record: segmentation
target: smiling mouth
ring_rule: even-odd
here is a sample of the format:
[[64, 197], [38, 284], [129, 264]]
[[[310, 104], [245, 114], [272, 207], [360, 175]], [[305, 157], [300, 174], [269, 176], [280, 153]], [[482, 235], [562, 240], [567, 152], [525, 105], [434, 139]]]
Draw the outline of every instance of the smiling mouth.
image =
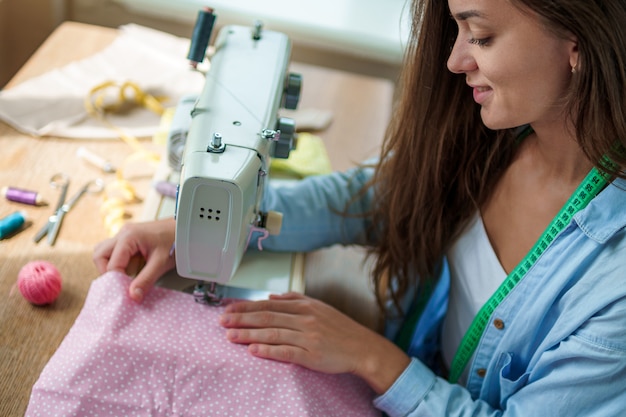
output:
[[486, 99], [491, 95], [492, 90], [490, 87], [486, 87], [482, 86], [483, 87], [474, 86], [473, 89], [473, 97], [475, 102], [479, 104], [480, 104], [484, 103]]

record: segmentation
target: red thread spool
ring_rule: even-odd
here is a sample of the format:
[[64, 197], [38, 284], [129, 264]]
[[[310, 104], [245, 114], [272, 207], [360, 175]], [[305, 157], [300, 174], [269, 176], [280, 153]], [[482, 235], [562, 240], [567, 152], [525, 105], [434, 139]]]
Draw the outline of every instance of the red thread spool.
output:
[[62, 281], [60, 273], [56, 267], [51, 263], [46, 261], [31, 261], [22, 267], [18, 274], [18, 279], [17, 284], [20, 292], [26, 300], [36, 305], [42, 305], [49, 304], [56, 300], [61, 291]]

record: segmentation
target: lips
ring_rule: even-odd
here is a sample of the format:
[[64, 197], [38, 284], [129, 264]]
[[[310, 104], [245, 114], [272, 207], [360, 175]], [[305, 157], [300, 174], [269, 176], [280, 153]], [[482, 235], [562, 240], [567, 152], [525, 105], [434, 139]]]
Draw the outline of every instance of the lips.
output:
[[473, 97], [476, 103], [480, 104], [484, 103], [491, 94], [493, 90], [489, 87], [485, 86], [474, 86], [470, 85], [473, 89]]

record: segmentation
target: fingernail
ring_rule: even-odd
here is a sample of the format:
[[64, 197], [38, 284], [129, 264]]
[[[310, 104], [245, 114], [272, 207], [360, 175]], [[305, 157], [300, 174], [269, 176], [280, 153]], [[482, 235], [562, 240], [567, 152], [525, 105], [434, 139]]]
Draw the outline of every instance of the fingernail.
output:
[[225, 315], [221, 315], [220, 318], [220, 323], [224, 325], [229, 323], [230, 320], [229, 316]]
[[230, 340], [235, 340], [238, 338], [239, 334], [237, 330], [229, 330], [227, 333], [227, 338]]
[[133, 299], [137, 301], [141, 301], [143, 299], [144, 293], [142, 289], [138, 287], [137, 287], [133, 289]]

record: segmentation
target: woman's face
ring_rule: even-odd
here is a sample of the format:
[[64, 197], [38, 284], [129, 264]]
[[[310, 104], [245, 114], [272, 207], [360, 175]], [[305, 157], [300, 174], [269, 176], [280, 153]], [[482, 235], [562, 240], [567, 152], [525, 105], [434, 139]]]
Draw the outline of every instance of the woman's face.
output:
[[459, 32], [448, 62], [449, 71], [459, 74], [465, 74], [467, 84], [472, 88], [474, 100], [481, 106], [481, 117], [487, 127], [493, 129], [503, 129], [529, 124], [539, 124], [561, 122], [564, 115], [562, 103], [572, 76], [572, 68], [576, 65], [578, 56], [576, 42], [558, 37], [548, 30], [537, 17], [527, 13], [523, 13], [508, 0], [449, 0], [449, 9], [458, 26]]

